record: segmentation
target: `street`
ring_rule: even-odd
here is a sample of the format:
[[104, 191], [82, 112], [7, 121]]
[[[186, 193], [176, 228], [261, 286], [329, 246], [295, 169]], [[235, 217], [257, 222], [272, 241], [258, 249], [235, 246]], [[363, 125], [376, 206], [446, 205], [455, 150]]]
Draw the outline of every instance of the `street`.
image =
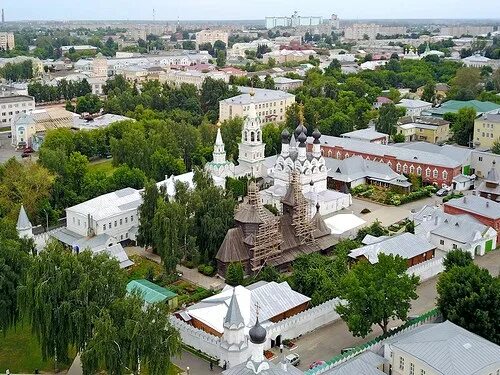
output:
[[0, 132], [0, 164], [4, 163], [11, 158], [14, 157], [18, 159], [21, 159], [21, 155], [22, 153], [15, 150], [15, 148], [11, 146], [11, 139], [7, 137], [9, 136], [7, 135], [11, 133], [2, 132], [1, 134]]

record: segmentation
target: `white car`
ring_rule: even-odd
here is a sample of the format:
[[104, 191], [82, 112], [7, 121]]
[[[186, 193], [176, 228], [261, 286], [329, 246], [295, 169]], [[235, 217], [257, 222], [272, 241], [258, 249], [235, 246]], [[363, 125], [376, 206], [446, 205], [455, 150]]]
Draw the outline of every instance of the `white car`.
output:
[[295, 353], [291, 353], [285, 357], [286, 362], [294, 366], [298, 366], [300, 363], [300, 357], [299, 355]]

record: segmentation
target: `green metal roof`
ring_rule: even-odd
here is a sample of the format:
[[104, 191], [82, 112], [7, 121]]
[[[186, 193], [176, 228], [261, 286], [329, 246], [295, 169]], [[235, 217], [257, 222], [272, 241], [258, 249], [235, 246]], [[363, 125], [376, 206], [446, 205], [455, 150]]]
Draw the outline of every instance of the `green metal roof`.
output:
[[488, 112], [500, 109], [500, 105], [495, 103], [486, 101], [484, 102], [477, 100], [462, 101], [456, 100], [451, 100], [442, 104], [441, 107], [429, 109], [423, 112], [429, 112], [435, 115], [441, 115], [449, 112], [454, 113], [458, 112], [461, 108], [470, 107], [475, 109], [478, 115], [482, 113]]
[[155, 284], [147, 280], [143, 279], [133, 280], [128, 283], [126, 288], [128, 293], [130, 293], [134, 290], [138, 290], [141, 294], [145, 302], [149, 303], [153, 303], [160, 302], [165, 300], [169, 300], [177, 296], [177, 294], [165, 288]]

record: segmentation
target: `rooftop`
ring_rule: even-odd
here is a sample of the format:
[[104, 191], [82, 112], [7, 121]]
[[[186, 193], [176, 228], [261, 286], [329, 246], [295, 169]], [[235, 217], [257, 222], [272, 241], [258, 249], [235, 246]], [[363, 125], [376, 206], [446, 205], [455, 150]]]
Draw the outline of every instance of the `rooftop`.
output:
[[373, 127], [369, 127], [369, 128], [357, 130], [341, 134], [341, 137], [346, 138], [351, 138], [369, 140], [374, 140], [382, 138], [388, 138], [388, 135], [384, 133], [377, 132]]
[[444, 204], [446, 206], [453, 207], [485, 217], [493, 219], [500, 219], [500, 203], [495, 202], [483, 197], [472, 195], [466, 196], [467, 197], [452, 199]]
[[153, 283], [148, 280], [144, 279], [140, 279], [136, 280], [133, 280], [128, 283], [126, 288], [128, 293], [130, 293], [136, 289], [142, 296], [145, 302], [150, 304], [167, 300], [169, 300], [177, 296], [177, 294], [165, 288]]
[[142, 198], [141, 194], [138, 190], [128, 187], [123, 189], [108, 193], [68, 208], [65, 210], [75, 212], [83, 216], [91, 215], [94, 220], [100, 220], [119, 214], [137, 209], [142, 202]]
[[[253, 103], [259, 103], [266, 102], [274, 100], [283, 100], [292, 98], [296, 97], [294, 95], [281, 91], [277, 90], [259, 89], [254, 89]], [[253, 101], [250, 93], [252, 89], [248, 88], [238, 87], [239, 91], [243, 94], [230, 98], [220, 101], [229, 104], [249, 105]]]
[[6, 103], [25, 102], [27, 101], [34, 102], [34, 97], [26, 95], [12, 95], [10, 96], [6, 96], [0, 97], [0, 103]]
[[475, 100], [464, 101], [454, 100], [449, 100], [441, 105], [441, 107], [432, 108], [425, 111], [433, 115], [443, 115], [446, 113], [456, 113], [462, 108], [470, 107], [475, 109], [478, 114], [495, 111], [500, 109], [500, 105], [492, 102]]
[[412, 109], [413, 108], [418, 108], [432, 106], [432, 103], [427, 102], [422, 100], [414, 99], [401, 99], [397, 106], [401, 106], [403, 107]]

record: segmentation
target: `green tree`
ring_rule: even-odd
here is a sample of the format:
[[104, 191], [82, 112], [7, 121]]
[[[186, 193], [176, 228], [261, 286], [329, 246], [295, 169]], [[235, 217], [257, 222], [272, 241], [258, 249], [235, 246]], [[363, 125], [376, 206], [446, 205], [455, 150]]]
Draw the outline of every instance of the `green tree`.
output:
[[475, 68], [464, 67], [457, 70], [455, 77], [452, 79], [451, 84], [450, 96], [458, 100], [471, 100], [475, 98], [481, 90], [480, 83], [481, 85], [482, 80], [479, 69]]
[[453, 134], [453, 139], [460, 145], [464, 146], [468, 146], [472, 139], [473, 132], [474, 128], [474, 122], [476, 118], [476, 112], [474, 108], [470, 107], [466, 107], [460, 109], [454, 118], [454, 120], [451, 125]]
[[226, 54], [224, 50], [218, 50], [217, 52], [216, 63], [217, 67], [221, 68], [225, 66], [226, 64]]
[[434, 82], [428, 82], [424, 87], [421, 99], [425, 101], [433, 103], [435, 98], [436, 87]]
[[376, 123], [376, 130], [383, 133], [390, 135], [394, 135], [396, 131], [397, 122], [399, 118], [399, 114], [396, 106], [392, 103], [383, 104], [379, 111], [379, 117]]
[[141, 373], [141, 367], [146, 369], [148, 374], [155, 375], [167, 374], [172, 364], [172, 358], [180, 353], [181, 345], [179, 333], [171, 325], [169, 320], [170, 312], [167, 305], [161, 303], [148, 305], [143, 308], [143, 299], [137, 293], [115, 301], [108, 310], [103, 310], [96, 320], [94, 333], [87, 346], [81, 355], [84, 375], [91, 375], [103, 370], [112, 375], [122, 375], [130, 373], [137, 374]]
[[160, 195], [156, 185], [153, 180], [146, 181], [142, 204], [138, 207], [138, 212], [140, 219], [140, 224], [139, 224], [137, 241], [140, 246], [149, 247], [153, 245], [153, 221], [155, 216]]
[[500, 279], [492, 277], [486, 269], [482, 269], [474, 264], [469, 264], [465, 266], [456, 265], [440, 275], [437, 285], [437, 289], [438, 295], [437, 304], [444, 318], [499, 345], [500, 343], [500, 326], [498, 323], [500, 320]]
[[225, 276], [225, 280], [226, 284], [233, 286], [243, 285], [244, 275], [244, 269], [242, 264], [238, 262], [239, 263], [232, 263], [228, 265]]
[[404, 135], [400, 133], [396, 134], [395, 133], [392, 137], [393, 142], [396, 143], [404, 143], [406, 139]]
[[96, 95], [90, 94], [86, 94], [86, 95], [78, 98], [77, 101], [76, 108], [76, 112], [80, 114], [86, 112], [91, 114], [98, 113], [102, 107], [102, 103], [98, 96]]
[[445, 257], [443, 263], [445, 271], [449, 271], [452, 267], [456, 266], [463, 267], [473, 264], [473, 260], [472, 256], [470, 252], [459, 249], [455, 249], [448, 252]]
[[411, 300], [417, 299], [416, 288], [420, 279], [416, 276], [411, 276], [406, 273], [407, 261], [401, 257], [380, 253], [376, 265], [365, 261], [358, 262], [341, 281], [341, 296], [346, 302], [337, 307], [337, 311], [348, 326], [353, 335], [364, 337], [372, 331], [372, 325], [377, 324], [386, 334], [390, 319], [398, 319], [405, 320], [411, 305]]
[[500, 155], [500, 139], [496, 139], [493, 143], [491, 150], [494, 153], [498, 155], [499, 153]]

